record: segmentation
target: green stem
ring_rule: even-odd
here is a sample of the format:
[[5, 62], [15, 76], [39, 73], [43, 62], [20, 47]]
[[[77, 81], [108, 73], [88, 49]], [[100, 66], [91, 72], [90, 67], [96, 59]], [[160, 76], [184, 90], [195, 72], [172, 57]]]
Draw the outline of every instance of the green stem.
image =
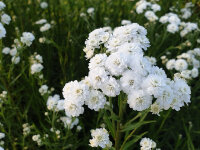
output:
[[118, 121], [117, 122], [117, 129], [115, 139], [115, 149], [118, 150], [119, 150], [121, 137], [121, 130], [120, 132], [121, 128], [121, 124], [123, 119], [123, 107], [124, 109], [123, 103], [122, 96], [120, 93], [118, 100], [119, 112], [119, 116], [120, 120]]

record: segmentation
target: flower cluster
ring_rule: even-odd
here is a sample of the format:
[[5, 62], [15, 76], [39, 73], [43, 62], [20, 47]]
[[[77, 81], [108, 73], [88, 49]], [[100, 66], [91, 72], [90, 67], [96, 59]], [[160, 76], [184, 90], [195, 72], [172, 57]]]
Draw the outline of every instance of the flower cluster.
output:
[[167, 57], [165, 61], [164, 62], [164, 63], [166, 62], [166, 67], [168, 70], [172, 70], [174, 69], [180, 73], [179, 76], [186, 79], [190, 79], [198, 77], [199, 73], [200, 63], [199, 59], [200, 55], [200, 48], [196, 48], [192, 50], [189, 50], [185, 53], [183, 53], [179, 55], [176, 57], [178, 59], [169, 59], [168, 61]]
[[26, 136], [31, 132], [31, 125], [30, 127], [29, 123], [25, 123], [22, 125], [23, 129], [23, 135]]
[[30, 61], [31, 67], [30, 68], [31, 74], [40, 74], [40, 73], [44, 67], [43, 68], [42, 62], [43, 64], [43, 59], [41, 55], [40, 55], [35, 52], [34, 54], [30, 56]]
[[[156, 66], [155, 65], [155, 58], [144, 57], [143, 50], [146, 50], [149, 45], [149, 41], [146, 36], [147, 32], [145, 28], [135, 23], [132, 24], [116, 28], [111, 34], [101, 29], [97, 29], [91, 32], [87, 41], [86, 42], [86, 49], [93, 47], [92, 51], [99, 49], [103, 50], [104, 53], [97, 54], [90, 59], [88, 76], [81, 81], [73, 81], [66, 83], [63, 89], [64, 105], [65, 112], [67, 116], [78, 116], [84, 112], [84, 108], [83, 105], [85, 104], [91, 109], [97, 111], [105, 106], [106, 102], [106, 97], [104, 96], [113, 97], [118, 96], [122, 92], [126, 93], [127, 95], [129, 107], [136, 111], [142, 111], [151, 107], [152, 114], [159, 114], [160, 111], [170, 109], [180, 110], [180, 107], [184, 106], [184, 103], [188, 104], [190, 101], [190, 88], [184, 80], [179, 78], [172, 80], [168, 78], [164, 70]], [[86, 57], [88, 52], [86, 51]]]
[[144, 150], [151, 150], [156, 148], [156, 150], [160, 150], [157, 148], [156, 147], [156, 143], [152, 140], [149, 138], [145, 138], [147, 137], [143, 138], [142, 138], [140, 142], [140, 144], [141, 148], [139, 149]]
[[59, 110], [63, 110], [63, 103], [64, 101], [59, 98], [61, 97], [57, 94], [56, 94], [52, 96], [50, 96], [48, 97], [47, 102], [47, 107], [49, 110], [53, 110], [58, 111]]
[[92, 139], [90, 139], [90, 146], [92, 147], [96, 147], [100, 146], [102, 148], [108, 148], [112, 146], [112, 142], [109, 140], [109, 136], [108, 131], [104, 128], [98, 128], [94, 130], [91, 130]]
[[192, 9], [194, 6], [195, 5], [191, 2], [189, 2], [185, 4], [185, 7], [180, 10], [181, 12], [181, 18], [186, 19], [190, 18], [192, 15]]
[[29, 32], [23, 32], [22, 35], [21, 39], [20, 37], [21, 42], [27, 46], [30, 46], [34, 40], [35, 38], [33, 34]]
[[[39, 89], [39, 93], [43, 96], [46, 94], [50, 94], [53, 90], [54, 92], [54, 88], [49, 89], [49, 87], [48, 86], [44, 84], [45, 85], [41, 85], [41, 87]], [[42, 77], [43, 77], [43, 76], [42, 75]]]
[[6, 6], [1, 0], [0, 2], [0, 14], [1, 18], [0, 27], [0, 39], [4, 38], [6, 35], [6, 31], [3, 25], [8, 25], [10, 23], [11, 19], [11, 17], [5, 13], [4, 14], [3, 10]]
[[166, 15], [160, 17], [159, 21], [163, 24], [164, 24], [168, 23], [167, 27], [167, 31], [171, 33], [174, 33], [179, 31], [179, 26], [181, 22], [181, 21], [177, 14], [173, 13], [169, 12], [171, 13], [164, 14]]
[[136, 3], [136, 12], [139, 14], [144, 13], [145, 10], [145, 14], [144, 14], [147, 19], [151, 22], [158, 20], [158, 18], [155, 13], [158, 11], [162, 10], [161, 9], [160, 5], [156, 4], [157, 3], [148, 2], [145, 0], [140, 0], [140, 1]]
[[45, 19], [41, 19], [37, 21], [34, 23], [38, 25], [43, 25], [40, 27], [40, 31], [43, 32], [47, 31], [51, 28], [51, 24], [46, 21], [48, 20]]

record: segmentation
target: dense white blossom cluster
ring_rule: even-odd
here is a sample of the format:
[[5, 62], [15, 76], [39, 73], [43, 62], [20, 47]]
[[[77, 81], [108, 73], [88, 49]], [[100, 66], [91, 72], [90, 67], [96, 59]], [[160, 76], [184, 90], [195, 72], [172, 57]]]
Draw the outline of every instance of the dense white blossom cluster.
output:
[[[2, 147], [1, 146], [5, 145], [3, 144], [5, 143], [3, 139], [5, 138], [5, 133], [0, 132], [0, 145], [0, 150], [4, 150], [4, 148]], [[1, 123], [1, 125], [2, 125], [2, 124]]]
[[140, 0], [140, 1], [136, 3], [136, 12], [139, 14], [144, 13], [145, 17], [151, 22], [158, 20], [158, 18], [156, 14], [155, 14], [156, 12], [161, 10], [161, 9], [160, 5], [157, 4], [152, 2], [148, 2], [145, 0]]
[[179, 25], [181, 24], [181, 20], [178, 16], [177, 14], [173, 13], [169, 12], [171, 13], [164, 14], [166, 15], [160, 17], [159, 21], [163, 24], [164, 24], [168, 23], [167, 27], [167, 31], [171, 33], [175, 33], [179, 31]]
[[44, 68], [42, 64], [43, 63], [43, 59], [41, 55], [40, 55], [35, 52], [34, 54], [30, 56], [30, 61], [31, 67], [30, 68], [31, 74], [39, 74], [42, 70]]
[[166, 67], [168, 70], [172, 70], [175, 69], [180, 74], [176, 74], [183, 78], [188, 79], [190, 79], [198, 77], [199, 73], [200, 63], [199, 59], [200, 55], [200, 48], [196, 48], [192, 50], [188, 50], [188, 51], [177, 56], [176, 59], [168, 59], [165, 61]]
[[98, 128], [94, 130], [91, 130], [92, 139], [90, 139], [90, 146], [92, 147], [96, 147], [100, 146], [102, 148], [108, 148], [112, 146], [112, 142], [109, 140], [109, 136], [108, 131], [104, 128]]
[[181, 37], [183, 37], [187, 35], [189, 33], [196, 30], [199, 30], [197, 23], [193, 23], [189, 22], [185, 23], [187, 22], [181, 22], [180, 26], [181, 26], [182, 29], [180, 33]]
[[171, 12], [166, 14], [165, 15], [160, 17], [159, 21], [163, 24], [168, 24], [167, 27], [167, 31], [171, 33], [175, 33], [179, 31], [180, 31], [180, 36], [183, 37], [189, 33], [195, 30], [198, 30], [198, 26], [197, 23], [185, 22], [181, 22], [181, 20], [177, 14]]
[[152, 140], [149, 138], [145, 138], [147, 137], [143, 138], [142, 138], [140, 142], [140, 146], [141, 146], [140, 150], [151, 150], [156, 148], [156, 150], [161, 150], [157, 148], [156, 147], [156, 143]]
[[[64, 108], [67, 116], [78, 116], [84, 112], [84, 108], [83, 105], [85, 104], [91, 109], [97, 111], [105, 106], [106, 102], [106, 96], [110, 97], [114, 97], [119, 95], [121, 91], [127, 94], [129, 107], [137, 111], [142, 111], [151, 107], [151, 113], [159, 115], [159, 112], [171, 108], [176, 110], [180, 110], [180, 107], [184, 106], [184, 103], [188, 104], [190, 101], [190, 88], [184, 80], [176, 77], [174, 80], [168, 79], [164, 70], [156, 66], [155, 67], [156, 58], [146, 57], [143, 56], [143, 50], [146, 50], [149, 45], [149, 41], [146, 36], [147, 32], [145, 28], [135, 23], [117, 28], [112, 33], [108, 33], [101, 28], [93, 31], [89, 34], [89, 37], [86, 41], [86, 49], [91, 49], [93, 53], [99, 49], [103, 49], [102, 53], [97, 54], [90, 59], [88, 76], [80, 82], [76, 81], [73, 81], [66, 83], [63, 89], [64, 103]], [[88, 51], [86, 51], [86, 58]]]

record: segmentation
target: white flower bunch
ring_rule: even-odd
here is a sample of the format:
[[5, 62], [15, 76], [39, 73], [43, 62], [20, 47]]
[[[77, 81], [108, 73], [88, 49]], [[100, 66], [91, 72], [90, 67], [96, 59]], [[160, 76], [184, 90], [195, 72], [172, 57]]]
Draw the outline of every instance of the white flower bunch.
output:
[[23, 135], [26, 136], [31, 132], [31, 125], [30, 127], [29, 123], [25, 123], [22, 125], [23, 129]]
[[63, 100], [60, 100], [60, 96], [58, 94], [54, 94], [56, 95], [50, 96], [48, 97], [47, 102], [47, 107], [49, 110], [53, 110], [58, 111], [59, 109], [58, 107], [57, 109], [58, 102]]
[[29, 32], [23, 32], [22, 35], [21, 39], [20, 37], [22, 43], [26, 45], [26, 46], [30, 46], [34, 40], [35, 38], [33, 34]]
[[42, 96], [45, 95], [45, 94], [51, 92], [48, 90], [48, 86], [47, 85], [43, 85], [39, 88], [39, 92]]
[[34, 74], [41, 73], [42, 69], [44, 68], [42, 64], [43, 63], [43, 59], [41, 55], [40, 55], [35, 52], [34, 54], [30, 56], [30, 60], [31, 68], [30, 66], [31, 74]]
[[44, 25], [40, 27], [40, 31], [43, 32], [47, 31], [51, 28], [51, 24], [48, 23], [44, 24]]
[[189, 2], [185, 4], [185, 7], [180, 10], [182, 15], [181, 14], [181, 18], [186, 19], [190, 18], [192, 15], [192, 7], [194, 7], [194, 4], [191, 2]]
[[32, 138], [32, 139], [35, 143], [36, 141], [39, 147], [40, 146], [42, 145], [42, 140], [40, 135], [38, 133], [37, 135], [33, 135]]
[[140, 142], [140, 144], [141, 148], [139, 149], [144, 150], [151, 150], [156, 148], [156, 143], [152, 140], [149, 138], [145, 138], [147, 137], [143, 138], [142, 138]]
[[167, 31], [171, 33], [175, 33], [179, 31], [179, 26], [181, 22], [181, 21], [177, 14], [173, 13], [169, 12], [171, 13], [164, 14], [166, 15], [160, 17], [159, 22], [162, 22], [160, 23], [164, 24], [168, 23], [167, 27]]
[[136, 11], [139, 15], [140, 14], [145, 12], [145, 16], [150, 22], [154, 22], [154, 21], [158, 20], [158, 18], [155, 13], [158, 11], [162, 10], [161, 9], [160, 5], [157, 4], [152, 2], [148, 2], [145, 0], [140, 0], [140, 1], [136, 3]]
[[[106, 32], [102, 29], [97, 29], [90, 33], [87, 41], [86, 42], [86, 47], [93, 47], [93, 52], [101, 47], [105, 53], [96, 54], [95, 56], [90, 59], [88, 76], [83, 80], [79, 82], [77, 81], [73, 81], [66, 83], [63, 89], [64, 105], [65, 112], [67, 116], [78, 116], [84, 112], [84, 104], [88, 106], [91, 109], [97, 110], [104, 108], [106, 101], [106, 96], [111, 97], [117, 97], [122, 91], [127, 95], [129, 107], [136, 111], [142, 111], [151, 107], [151, 112], [158, 115], [160, 111], [169, 109], [170, 107], [173, 109], [178, 110], [186, 103], [187, 105], [190, 101], [190, 88], [184, 80], [175, 78], [174, 81], [168, 78], [164, 70], [154, 65], [156, 61], [155, 59], [143, 56], [143, 50], [146, 50], [149, 45], [149, 41], [146, 36], [147, 32], [145, 28], [135, 23], [132, 24], [116, 28], [112, 34]], [[101, 37], [107, 34], [109, 38], [102, 43]], [[181, 84], [184, 91], [174, 87], [178, 85]], [[95, 41], [93, 45], [91, 46], [89, 41]], [[87, 57], [87, 50], [86, 55]]]
[[91, 130], [92, 139], [90, 139], [90, 146], [92, 147], [96, 147], [100, 146], [102, 148], [108, 148], [112, 146], [112, 142], [109, 140], [109, 136], [108, 131], [104, 128], [98, 128], [94, 130]]
[[196, 30], [199, 30], [197, 23], [193, 23], [189, 22], [185, 23], [187, 22], [181, 22], [180, 26], [183, 28], [181, 32], [180, 33], [181, 37], [183, 37], [187, 35], [189, 33]]
[[196, 48], [192, 50], [189, 50], [185, 53], [183, 53], [179, 55], [176, 57], [178, 59], [169, 59], [166, 63], [166, 67], [168, 70], [172, 70], [174, 69], [181, 74], [179, 76], [186, 79], [190, 79], [198, 77], [199, 73], [200, 63], [199, 59], [200, 53], [200, 48]]
[[5, 14], [1, 15], [1, 21], [3, 24], [7, 24], [8, 25], [10, 23], [11, 19], [12, 18], [8, 15], [4, 13]]
[[6, 6], [1, 0], [0, 3], [0, 11], [2, 11]]

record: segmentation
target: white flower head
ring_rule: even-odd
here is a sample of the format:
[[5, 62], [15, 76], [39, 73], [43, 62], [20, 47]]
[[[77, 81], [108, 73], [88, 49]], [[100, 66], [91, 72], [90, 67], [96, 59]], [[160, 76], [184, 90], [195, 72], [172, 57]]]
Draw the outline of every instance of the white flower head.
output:
[[23, 32], [21, 39], [21, 42], [27, 46], [30, 46], [35, 38], [33, 34], [29, 32]]

